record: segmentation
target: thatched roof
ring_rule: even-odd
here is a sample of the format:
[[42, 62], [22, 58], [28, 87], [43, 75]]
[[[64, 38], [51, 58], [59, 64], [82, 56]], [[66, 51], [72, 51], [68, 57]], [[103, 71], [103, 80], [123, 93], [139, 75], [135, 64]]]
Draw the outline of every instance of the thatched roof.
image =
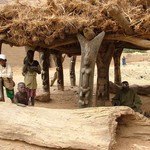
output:
[[[3, 6], [0, 10], [0, 37], [3, 42], [8, 43], [12, 45], [19, 46], [26, 46], [24, 45], [34, 46], [51, 47], [57, 43], [64, 41], [72, 41], [76, 39], [76, 34], [80, 33], [82, 34], [87, 29], [91, 29], [97, 34], [102, 31], [106, 31], [106, 39], [114, 40], [114, 39], [118, 40], [123, 39], [119, 36], [123, 36], [126, 38], [131, 38], [124, 35], [128, 35], [142, 39], [147, 40], [147, 48], [150, 47], [149, 38], [150, 40], [150, 4], [149, 0], [98, 0], [35, 0], [37, 1], [31, 0], [15, 0], [18, 2], [10, 3], [10, 2]], [[128, 42], [131, 40], [127, 39], [126, 42]]]

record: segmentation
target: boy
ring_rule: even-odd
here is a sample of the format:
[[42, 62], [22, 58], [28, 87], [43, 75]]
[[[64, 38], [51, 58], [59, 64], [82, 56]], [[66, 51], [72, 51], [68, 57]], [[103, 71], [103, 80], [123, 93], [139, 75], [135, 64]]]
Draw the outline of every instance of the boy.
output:
[[17, 90], [18, 88], [18, 91], [15, 95], [15, 103], [18, 104], [28, 105], [29, 98], [28, 97], [26, 90], [25, 83], [21, 82], [19, 82], [18, 85]]
[[24, 81], [26, 86], [29, 99], [31, 99], [31, 105], [34, 106], [34, 99], [36, 95], [37, 83], [37, 78], [36, 80], [37, 73], [40, 74], [41, 72], [41, 68], [38, 61], [37, 60], [33, 60], [34, 56], [34, 51], [32, 50], [28, 50], [27, 53], [27, 55], [24, 61], [23, 72], [22, 74], [24, 75]]

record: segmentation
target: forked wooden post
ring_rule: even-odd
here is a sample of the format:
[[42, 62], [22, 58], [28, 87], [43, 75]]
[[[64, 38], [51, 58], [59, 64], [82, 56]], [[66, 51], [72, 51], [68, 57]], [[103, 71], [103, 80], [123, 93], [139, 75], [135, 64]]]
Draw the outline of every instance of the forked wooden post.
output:
[[88, 107], [92, 106], [93, 102], [92, 103], [93, 87], [94, 72], [95, 64], [99, 48], [104, 37], [105, 33], [106, 32], [101, 32], [101, 33], [91, 40], [89, 41], [82, 36], [81, 34], [77, 35], [77, 37], [80, 43], [81, 47], [81, 61], [80, 74], [79, 91], [79, 106], [82, 107]]
[[109, 96], [109, 68], [110, 64], [115, 48], [114, 44], [112, 43], [114, 42], [110, 42], [106, 43], [103, 43], [103, 46], [102, 44], [98, 54], [97, 61], [96, 60], [97, 64], [97, 81], [96, 98], [96, 106], [105, 106], [105, 101], [108, 101], [110, 97]]

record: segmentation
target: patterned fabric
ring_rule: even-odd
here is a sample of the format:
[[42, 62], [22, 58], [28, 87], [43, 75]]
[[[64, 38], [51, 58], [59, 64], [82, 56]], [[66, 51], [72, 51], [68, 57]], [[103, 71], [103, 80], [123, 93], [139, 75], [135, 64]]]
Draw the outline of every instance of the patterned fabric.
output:
[[14, 97], [14, 89], [12, 90], [10, 90], [6, 88], [6, 94], [8, 98], [13, 99]]
[[26, 88], [27, 93], [28, 97], [33, 97], [33, 99], [36, 95], [36, 89], [32, 89]]
[[28, 64], [24, 64], [23, 69], [24, 81], [27, 88], [32, 89], [36, 89], [37, 87], [37, 82], [36, 75], [37, 77], [37, 72], [34, 71], [34, 68], [37, 68], [40, 72], [41, 70], [41, 68], [38, 62], [39, 61], [34, 60], [32, 64], [26, 63]]

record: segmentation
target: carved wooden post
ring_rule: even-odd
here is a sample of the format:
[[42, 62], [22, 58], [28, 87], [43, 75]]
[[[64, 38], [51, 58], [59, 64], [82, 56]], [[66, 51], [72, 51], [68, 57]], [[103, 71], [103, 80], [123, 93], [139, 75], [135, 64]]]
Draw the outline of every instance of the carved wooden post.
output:
[[105, 101], [108, 100], [109, 100], [109, 68], [110, 64], [115, 48], [114, 49], [114, 44], [112, 43], [107, 44], [105, 43], [106, 44], [102, 46], [98, 54], [97, 61], [97, 83], [96, 100], [96, 106], [105, 106]]
[[58, 52], [56, 56], [56, 65], [57, 69], [56, 67], [57, 75], [57, 82], [58, 90], [62, 90], [63, 92], [64, 88], [64, 80], [63, 71], [62, 58], [62, 53]]
[[113, 56], [114, 64], [114, 83], [120, 85], [121, 83], [121, 76], [120, 63], [120, 59], [123, 49], [123, 48], [119, 49], [116, 49]]
[[[57, 67], [58, 63], [57, 65], [57, 54], [52, 54], [52, 57], [55, 63], [56, 69], [56, 70], [52, 79], [51, 80], [51, 86], [53, 86], [53, 85], [58, 78], [58, 74]], [[61, 63], [63, 63], [65, 59], [66, 55], [65, 53], [65, 55], [61, 57]]]
[[43, 91], [44, 93], [42, 97], [41, 101], [49, 101], [50, 99], [50, 93], [49, 78], [49, 50], [47, 49], [43, 49], [45, 50], [41, 50], [39, 51], [39, 55], [41, 67], [42, 72], [41, 70], [41, 75], [43, 87]]
[[3, 83], [2, 78], [0, 78], [0, 101], [5, 101], [4, 96]]
[[70, 80], [71, 86], [75, 86], [76, 84], [76, 80], [75, 71], [76, 57], [77, 56], [72, 56], [70, 59]]
[[2, 51], [2, 42], [0, 40], [0, 55]]
[[0, 78], [0, 101], [5, 101], [4, 96], [3, 83], [2, 78]]
[[81, 107], [85, 107], [92, 106], [92, 102], [93, 86], [94, 71], [95, 63], [97, 56], [98, 51], [105, 34], [105, 32], [101, 32], [100, 34], [95, 37], [95, 38], [90, 41], [87, 40], [80, 34], [77, 36], [81, 46], [81, 62], [80, 75], [79, 92], [79, 106]]
[[[6, 101], [4, 100], [4, 96], [3, 83], [2, 78], [0, 78], [0, 101]], [[2, 51], [2, 42], [0, 40], [0, 55]]]

